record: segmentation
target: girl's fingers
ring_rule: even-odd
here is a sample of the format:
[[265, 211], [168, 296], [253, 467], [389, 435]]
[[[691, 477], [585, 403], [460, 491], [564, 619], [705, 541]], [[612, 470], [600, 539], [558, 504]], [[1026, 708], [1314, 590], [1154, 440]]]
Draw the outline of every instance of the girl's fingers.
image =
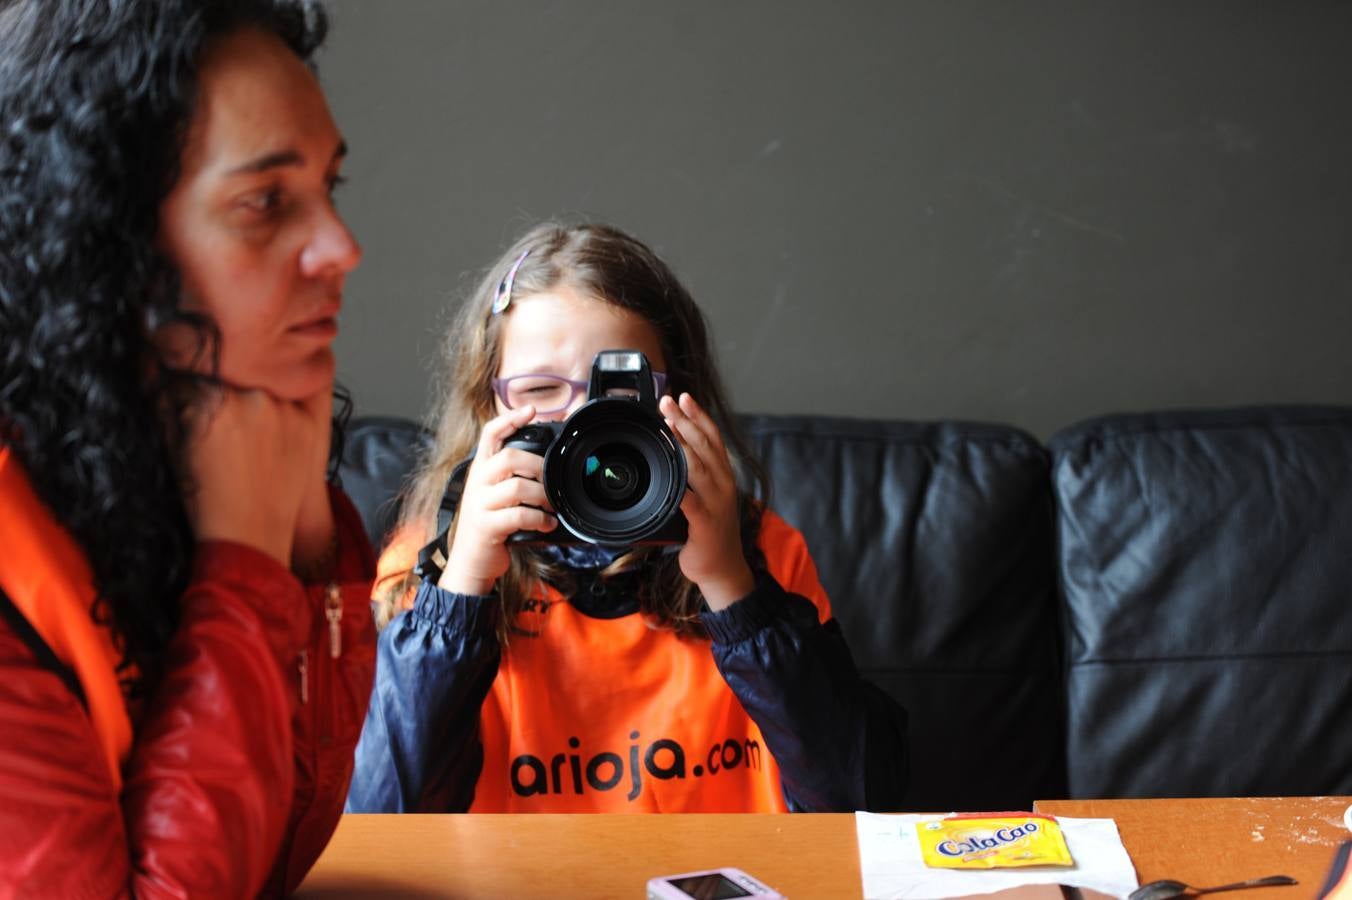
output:
[[487, 457], [497, 453], [503, 442], [517, 430], [530, 422], [534, 415], [534, 408], [528, 405], [518, 409], [510, 410], [485, 424], [481, 433], [478, 451], [479, 455]]
[[[714, 448], [707, 434], [691, 416], [686, 408], [678, 405], [673, 414], [668, 417], [677, 424], [681, 435], [685, 442], [699, 452], [707, 454], [712, 452]], [[684, 400], [687, 395], [682, 395]]]
[[693, 446], [689, 443], [681, 429], [680, 424], [677, 420], [668, 420], [667, 425], [677, 437], [679, 442], [686, 453], [687, 467], [692, 476], [697, 471], [703, 471], [706, 467], [703, 455], [699, 447]]
[[506, 509], [496, 510], [489, 514], [489, 530], [493, 533], [501, 536], [498, 543], [504, 543], [509, 536], [519, 531], [531, 531], [548, 532], [557, 527], [557, 521], [555, 517], [541, 510], [525, 506], [517, 506]]
[[690, 394], [684, 392], [679, 399], [679, 407], [703, 434], [710, 446], [723, 452], [724, 446], [722, 434], [714, 420], [710, 417]]
[[706, 437], [689, 419], [682, 417], [678, 409], [677, 417], [667, 419], [668, 426], [677, 436], [687, 454], [687, 463], [692, 482], [697, 478], [704, 481], [706, 487], [723, 488], [734, 485], [735, 480], [726, 451], [720, 446], [710, 446]]
[[518, 477], [512, 477], [489, 487], [484, 496], [484, 508], [490, 510], [500, 510], [522, 505], [551, 509], [543, 488], [538, 482]]
[[687, 482], [694, 484], [703, 480], [703, 464], [698, 451], [687, 442], [675, 420], [668, 417], [665, 421], [667, 426], [675, 436], [685, 455], [687, 471]]
[[515, 476], [534, 480], [538, 482], [542, 479], [543, 465], [543, 456], [517, 448], [506, 448], [485, 459], [480, 475], [483, 481], [488, 484], [495, 484], [506, 480]]
[[697, 452], [692, 452], [687, 447], [687, 482], [691, 489], [707, 498], [722, 492], [727, 482], [719, 474], [716, 467], [712, 466]]
[[715, 421], [704, 411], [690, 394], [682, 393], [678, 400], [674, 398], [663, 398], [668, 402], [663, 411], [668, 419], [684, 419], [693, 427], [688, 433], [689, 439], [694, 443], [701, 444], [718, 455], [726, 455], [726, 450], [721, 431]]

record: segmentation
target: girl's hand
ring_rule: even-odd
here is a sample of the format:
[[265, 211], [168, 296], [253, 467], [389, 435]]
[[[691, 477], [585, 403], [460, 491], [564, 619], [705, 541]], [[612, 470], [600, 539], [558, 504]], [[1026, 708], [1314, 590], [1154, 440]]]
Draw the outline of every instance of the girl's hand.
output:
[[754, 578], [742, 550], [736, 480], [730, 458], [717, 425], [688, 393], [682, 393], [678, 400], [666, 395], [659, 400], [659, 410], [685, 450], [688, 466], [688, 488], [680, 506], [689, 523], [689, 537], [678, 558], [683, 574], [699, 587], [711, 609], [721, 610], [750, 593], [754, 586]]
[[318, 438], [328, 427], [327, 419], [318, 427], [318, 412], [298, 403], [277, 399], [262, 390], [214, 387], [188, 418], [187, 468], [194, 489], [185, 500], [197, 540], [227, 540], [255, 547], [285, 565], [290, 565], [301, 502], [311, 477]]
[[447, 562], [438, 583], [445, 590], [468, 595], [486, 595], [508, 568], [510, 560], [506, 545], [507, 538], [517, 530], [550, 531], [557, 525], [541, 484], [543, 457], [525, 450], [503, 447], [503, 442], [535, 416], [533, 407], [528, 406], [510, 411], [488, 422], [483, 428], [475, 457], [467, 473]]
[[332, 388], [328, 387], [323, 391], [316, 394], [302, 404], [316, 430], [295, 531], [293, 543], [291, 566], [294, 572], [325, 578], [337, 560], [330, 558], [335, 546], [336, 528], [328, 489], [327, 474], [332, 433]]

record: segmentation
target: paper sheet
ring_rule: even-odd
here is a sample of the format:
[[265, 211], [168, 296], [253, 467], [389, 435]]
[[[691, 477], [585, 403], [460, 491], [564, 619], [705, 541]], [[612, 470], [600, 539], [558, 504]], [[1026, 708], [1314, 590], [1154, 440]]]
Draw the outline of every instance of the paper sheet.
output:
[[1069, 867], [1034, 867], [980, 870], [933, 869], [923, 864], [916, 832], [917, 823], [932, 820], [943, 816], [909, 814], [891, 815], [856, 812], [856, 827], [865, 900], [891, 900], [895, 898], [927, 900], [986, 893], [1032, 884], [1063, 884], [1102, 892], [1114, 897], [1124, 897], [1138, 886], [1134, 868], [1112, 819], [1057, 818], [1076, 865]]

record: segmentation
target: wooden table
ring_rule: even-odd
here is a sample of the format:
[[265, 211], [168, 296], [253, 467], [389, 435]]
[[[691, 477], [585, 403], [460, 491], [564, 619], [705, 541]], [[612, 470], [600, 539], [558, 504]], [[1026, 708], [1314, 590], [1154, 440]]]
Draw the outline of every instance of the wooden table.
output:
[[[853, 814], [797, 815], [528, 816], [478, 815], [345, 815], [332, 841], [297, 894], [306, 898], [406, 897], [411, 898], [642, 898], [648, 877], [727, 865], [741, 867], [795, 900], [859, 900], [862, 894]], [[1289, 874], [1301, 882], [1299, 887], [1261, 889], [1238, 895], [1245, 900], [1267, 897], [1297, 900], [1312, 897], [1320, 886], [1339, 841], [1352, 839], [1340, 820], [1352, 798], [1323, 798], [1073, 801], [1045, 801], [1035, 804], [1040, 811], [1063, 816], [1114, 818], [1142, 881], [1171, 876], [1202, 886], [1273, 873]]]
[[1245, 798], [1037, 801], [1036, 810], [1059, 816], [1114, 819], [1142, 883], [1167, 877], [1198, 886], [1210, 886], [1274, 874], [1288, 874], [1300, 882], [1298, 887], [1254, 888], [1236, 896], [1248, 900], [1266, 897], [1294, 900], [1314, 897], [1324, 882], [1337, 845], [1352, 838], [1342, 819], [1352, 797], [1317, 797], [1309, 798]]
[[724, 814], [616, 815], [349, 815], [344, 816], [332, 841], [296, 896], [307, 898], [407, 897], [412, 898], [515, 898], [643, 899], [646, 881], [653, 876], [736, 865], [795, 900], [861, 899], [860, 872], [853, 814], [777, 815]]

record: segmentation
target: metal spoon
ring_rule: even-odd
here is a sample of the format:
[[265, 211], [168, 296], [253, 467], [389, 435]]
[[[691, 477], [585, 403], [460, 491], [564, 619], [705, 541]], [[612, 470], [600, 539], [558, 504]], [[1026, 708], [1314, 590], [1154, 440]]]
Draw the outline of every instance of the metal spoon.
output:
[[1175, 880], [1157, 880], [1141, 886], [1128, 895], [1127, 900], [1162, 900], [1192, 894], [1203, 894], [1265, 886], [1294, 885], [1298, 883], [1295, 879], [1285, 875], [1275, 875], [1213, 887], [1194, 887]]

